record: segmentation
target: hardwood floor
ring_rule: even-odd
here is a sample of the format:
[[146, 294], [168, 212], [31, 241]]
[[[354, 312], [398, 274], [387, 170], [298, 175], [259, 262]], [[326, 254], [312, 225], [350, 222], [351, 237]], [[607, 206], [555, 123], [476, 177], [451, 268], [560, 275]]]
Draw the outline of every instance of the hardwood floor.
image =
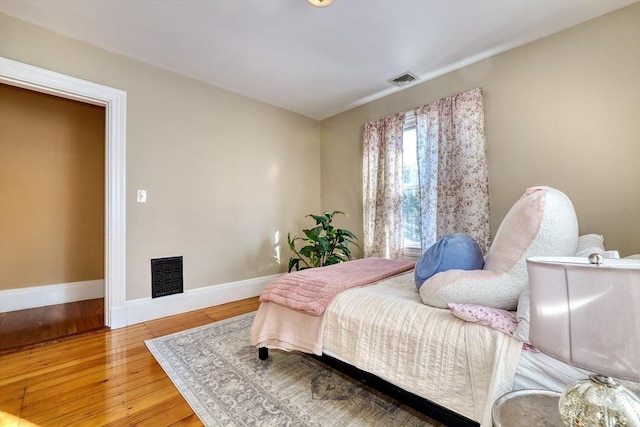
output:
[[0, 354], [17, 349], [77, 334], [104, 328], [104, 298], [88, 300], [15, 311], [0, 314]]
[[11, 353], [0, 355], [0, 426], [28, 426], [32, 424], [43, 426], [84, 425], [93, 426], [177, 426], [202, 425], [197, 417], [147, 349], [144, 340], [172, 333], [257, 310], [259, 303], [257, 297], [143, 323], [111, 331], [102, 331]]

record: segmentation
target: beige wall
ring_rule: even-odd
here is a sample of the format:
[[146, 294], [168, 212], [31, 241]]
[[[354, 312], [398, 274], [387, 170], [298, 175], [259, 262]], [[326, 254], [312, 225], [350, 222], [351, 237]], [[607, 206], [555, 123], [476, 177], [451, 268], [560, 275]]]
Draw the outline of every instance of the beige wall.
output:
[[[478, 86], [484, 88], [485, 96], [493, 232], [510, 206], [529, 185], [548, 184], [564, 190], [576, 204], [582, 233], [597, 232], [606, 235], [607, 246], [620, 249], [623, 253], [640, 252], [640, 80], [640, 5], [636, 4], [596, 20], [473, 65], [326, 120], [321, 123], [91, 46], [0, 14], [0, 55], [6, 57], [127, 91], [127, 299], [150, 296], [150, 258], [184, 255], [186, 290], [271, 274], [285, 270], [288, 252], [282, 236], [310, 225], [304, 215], [322, 210], [346, 210], [352, 217], [337, 223], [361, 234], [361, 136], [363, 123]], [[134, 202], [137, 188], [148, 190], [148, 204]], [[281, 265], [274, 259], [279, 247], [283, 256]]]
[[104, 278], [104, 152], [105, 112], [104, 108], [0, 84], [0, 290], [23, 288], [31, 286], [77, 282]]
[[406, 111], [446, 96], [477, 87], [483, 88], [485, 99], [485, 115], [490, 187], [491, 230], [494, 235], [504, 215], [528, 186], [547, 185], [560, 189], [572, 199], [577, 212], [581, 233], [603, 233], [608, 248], [621, 250], [622, 256], [640, 252], [640, 4], [635, 4], [594, 20], [453, 72], [322, 121], [322, 209], [344, 209], [353, 214], [348, 224], [356, 233], [362, 234], [361, 163], [363, 123], [400, 111]]
[[[185, 290], [257, 277], [285, 271], [289, 255], [286, 246], [286, 233], [308, 225], [303, 215], [320, 210], [320, 125], [317, 121], [222, 90], [200, 82], [141, 63], [56, 34], [0, 13], [0, 55], [8, 58], [127, 91], [127, 300], [150, 296], [150, 258], [183, 255]], [[136, 189], [148, 190], [148, 203], [136, 203]], [[282, 265], [274, 258], [281, 246]]]

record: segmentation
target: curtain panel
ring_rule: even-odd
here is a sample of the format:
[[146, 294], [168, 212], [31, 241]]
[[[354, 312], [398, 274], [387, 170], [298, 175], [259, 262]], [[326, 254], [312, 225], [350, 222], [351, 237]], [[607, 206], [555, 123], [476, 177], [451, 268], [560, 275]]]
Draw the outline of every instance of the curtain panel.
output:
[[452, 233], [466, 233], [474, 238], [484, 253], [488, 251], [490, 240], [488, 176], [484, 125], [483, 96], [480, 87], [470, 91], [459, 94], [419, 107], [415, 109], [421, 219], [421, 244], [423, 251], [436, 242], [439, 238]]
[[382, 119], [365, 124], [363, 136], [363, 218], [364, 236], [363, 245], [364, 255], [368, 257], [373, 256], [395, 259], [401, 258], [403, 247], [402, 224], [402, 202], [403, 180], [402, 154], [405, 113], [399, 113]]

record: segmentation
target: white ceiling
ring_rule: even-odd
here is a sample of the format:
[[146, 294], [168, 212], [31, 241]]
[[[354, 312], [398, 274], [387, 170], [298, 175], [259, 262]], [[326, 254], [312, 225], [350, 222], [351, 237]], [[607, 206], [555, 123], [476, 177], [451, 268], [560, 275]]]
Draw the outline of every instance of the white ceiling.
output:
[[337, 0], [327, 8], [315, 8], [303, 0], [0, 0], [0, 11], [7, 14], [120, 54], [316, 119], [323, 119], [399, 90], [386, 81], [408, 70], [422, 78], [420, 82], [583, 22], [633, 3], [638, 0]]

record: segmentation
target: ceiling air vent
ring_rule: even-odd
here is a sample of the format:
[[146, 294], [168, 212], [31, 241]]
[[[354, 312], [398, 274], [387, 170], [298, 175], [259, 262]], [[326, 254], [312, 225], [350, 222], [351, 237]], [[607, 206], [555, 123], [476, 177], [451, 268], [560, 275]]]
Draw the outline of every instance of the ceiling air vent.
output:
[[412, 73], [407, 71], [407, 72], [401, 74], [387, 81], [394, 85], [400, 87], [408, 84], [414, 81], [419, 80], [419, 77]]

